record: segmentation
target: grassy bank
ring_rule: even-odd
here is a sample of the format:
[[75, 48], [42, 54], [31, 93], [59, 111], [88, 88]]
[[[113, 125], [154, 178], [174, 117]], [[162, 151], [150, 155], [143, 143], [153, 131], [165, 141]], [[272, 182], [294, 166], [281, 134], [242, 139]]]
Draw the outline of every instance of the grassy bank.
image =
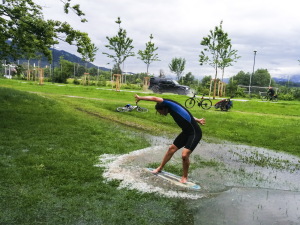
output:
[[[204, 139], [215, 138], [276, 150], [288, 152], [295, 155], [300, 155], [299, 143], [298, 138], [300, 135], [300, 101], [280, 101], [277, 103], [265, 102], [255, 99], [248, 101], [234, 101], [234, 108], [229, 112], [222, 112], [218, 110], [212, 109], [206, 111], [196, 107], [189, 110], [197, 117], [204, 117], [207, 121], [207, 125], [202, 127], [204, 135]], [[141, 106], [149, 108], [150, 112], [145, 114], [136, 112], [124, 113], [118, 113], [115, 109], [119, 106], [123, 106], [128, 103], [135, 104], [133, 96], [135, 92], [118, 92], [107, 90], [98, 89], [94, 87], [67, 85], [57, 85], [47, 84], [42, 86], [31, 83], [24, 83], [17, 81], [1, 80], [2, 86], [27, 91], [36, 92], [40, 95], [53, 100], [58, 101], [75, 109], [81, 113], [111, 121], [141, 130], [153, 134], [173, 136], [177, 134], [178, 130], [171, 117], [162, 117], [155, 114], [154, 103], [150, 102], [140, 102]], [[183, 104], [187, 97], [175, 95], [160, 95], [165, 98], [171, 98]], [[141, 93], [141, 95], [151, 95], [151, 93], [145, 94]], [[220, 100], [213, 100], [214, 103]]]
[[[192, 214], [183, 200], [165, 198], [150, 194], [142, 194], [135, 191], [119, 190], [117, 182], [103, 182], [102, 168], [93, 166], [98, 163], [98, 156], [102, 154], [123, 154], [149, 145], [142, 134], [147, 133], [173, 137], [179, 130], [171, 118], [156, 115], [151, 102], [140, 102], [141, 106], [149, 108], [149, 113], [140, 113], [136, 112], [120, 113], [115, 111], [116, 107], [134, 103], [133, 92], [118, 92], [81, 86], [48, 84], [42, 86], [32, 83], [0, 79], [0, 200], [0, 224], [193, 224]], [[207, 125], [202, 127], [205, 140], [222, 139], [287, 152], [300, 156], [298, 136], [300, 136], [299, 125], [300, 102], [284, 102], [274, 103], [253, 100], [246, 102], [234, 100], [234, 108], [229, 113], [212, 109], [205, 111], [199, 108], [190, 109], [195, 116], [207, 118]], [[187, 96], [162, 95], [184, 103]]]

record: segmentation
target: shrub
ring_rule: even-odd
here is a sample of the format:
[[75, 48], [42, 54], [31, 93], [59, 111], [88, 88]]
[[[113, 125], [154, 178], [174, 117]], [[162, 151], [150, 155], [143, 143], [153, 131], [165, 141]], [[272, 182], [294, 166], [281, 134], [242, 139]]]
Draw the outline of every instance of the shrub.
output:
[[284, 100], [291, 101], [295, 99], [293, 95], [289, 93], [287, 94], [280, 95], [278, 96], [279, 100]]

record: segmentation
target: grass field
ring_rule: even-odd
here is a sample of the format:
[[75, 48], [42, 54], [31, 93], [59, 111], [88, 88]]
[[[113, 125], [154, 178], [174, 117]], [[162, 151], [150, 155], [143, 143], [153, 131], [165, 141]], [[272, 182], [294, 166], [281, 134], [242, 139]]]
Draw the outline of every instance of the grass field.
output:
[[[98, 161], [98, 156], [105, 153], [112, 154], [122, 154], [149, 146], [144, 137], [145, 133], [173, 137], [180, 131], [170, 116], [164, 117], [157, 115], [152, 102], [140, 102], [140, 106], [150, 108], [148, 113], [129, 112], [125, 113], [116, 113], [116, 107], [134, 103], [134, 92], [118, 92], [82, 86], [50, 84], [40, 85], [30, 82], [0, 79], [0, 192], [0, 224], [193, 224], [191, 213], [183, 200], [163, 198], [156, 195], [117, 189], [118, 182], [103, 182], [102, 169], [94, 166]], [[262, 102], [253, 99], [249, 101], [234, 101], [234, 107], [229, 113], [213, 109], [205, 111], [197, 107], [190, 110], [196, 117], [205, 117], [208, 124], [202, 127], [205, 141], [225, 140], [272, 149], [300, 156], [299, 142], [300, 132], [300, 102], [295, 101], [289, 102], [279, 101], [278, 103]], [[163, 95], [163, 97], [173, 99], [183, 104], [187, 96]]]

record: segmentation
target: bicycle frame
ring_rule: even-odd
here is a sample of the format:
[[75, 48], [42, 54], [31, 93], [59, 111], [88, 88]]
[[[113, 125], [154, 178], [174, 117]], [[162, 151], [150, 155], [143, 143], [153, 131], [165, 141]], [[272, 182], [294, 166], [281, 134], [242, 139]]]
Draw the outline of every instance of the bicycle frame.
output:
[[196, 94], [194, 93], [193, 97], [189, 98], [185, 101], [185, 107], [187, 108], [191, 108], [197, 103], [198, 106], [206, 110], [207, 109], [211, 108], [212, 104], [211, 100], [209, 99], [204, 98], [204, 93], [201, 98], [196, 97]]

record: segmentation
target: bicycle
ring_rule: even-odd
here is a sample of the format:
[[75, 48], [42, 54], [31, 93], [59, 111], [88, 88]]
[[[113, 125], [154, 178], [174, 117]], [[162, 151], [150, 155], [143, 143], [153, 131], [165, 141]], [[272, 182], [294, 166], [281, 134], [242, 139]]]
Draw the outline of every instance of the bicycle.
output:
[[117, 107], [116, 111], [117, 110], [119, 112], [130, 112], [134, 110], [136, 110], [138, 112], [148, 112], [148, 110], [149, 109], [138, 106], [138, 104], [137, 104], [134, 106], [133, 106], [129, 104], [128, 104], [123, 107]]
[[260, 92], [261, 100], [264, 101], [272, 101], [277, 102], [278, 100], [278, 96], [277, 95], [271, 96], [269, 95], [265, 92]]
[[185, 102], [185, 107], [187, 108], [193, 108], [197, 101], [197, 105], [200, 107], [202, 107], [202, 109], [206, 110], [211, 108], [212, 106], [212, 101], [209, 99], [205, 99], [204, 97], [204, 93], [201, 98], [202, 99], [197, 98], [196, 95], [195, 93], [194, 96], [190, 98], [188, 98]]

